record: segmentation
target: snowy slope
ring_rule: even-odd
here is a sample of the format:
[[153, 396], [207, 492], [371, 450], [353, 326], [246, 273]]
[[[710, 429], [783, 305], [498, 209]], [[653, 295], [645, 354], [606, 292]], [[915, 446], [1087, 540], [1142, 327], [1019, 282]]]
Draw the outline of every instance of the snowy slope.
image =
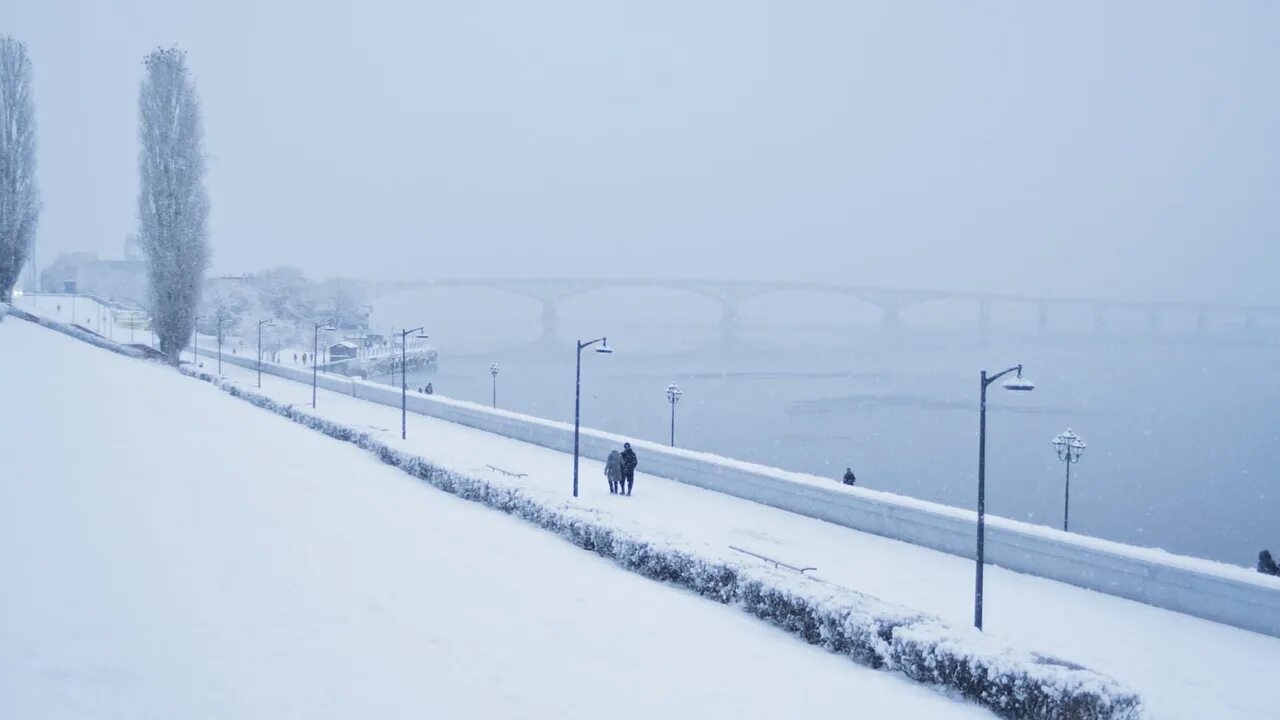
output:
[[[1275, 667], [1280, 667], [1280, 640], [1060, 583], [991, 567], [987, 570], [986, 625], [988, 633], [1013, 643], [1082, 663], [1137, 689], [1156, 718], [1198, 718], [1203, 717], [1280, 718], [1280, 709], [1268, 700]], [[820, 578], [939, 616], [960, 628], [972, 620], [972, 561], [871, 535], [643, 474], [637, 478], [637, 495], [626, 500], [607, 495], [599, 462], [583, 461], [584, 493], [577, 502], [618, 526], [643, 528], [704, 542], [708, 551], [733, 556], [731, 545], [775, 557], [794, 565], [816, 566]], [[488, 476], [499, 482], [505, 477], [487, 468], [489, 464], [528, 475], [519, 481], [527, 492], [550, 499], [567, 499], [570, 458], [564, 454], [430, 418], [409, 415], [409, 440], [401, 446], [460, 472]], [[321, 390], [317, 414], [373, 432], [388, 443], [399, 444], [399, 411]], [[301, 407], [310, 403], [310, 387], [267, 375], [262, 393]], [[225, 374], [253, 386], [254, 373], [224, 364]]]
[[852, 712], [874, 717], [976, 718], [989, 715], [891, 674], [863, 669], [716, 604], [626, 573], [516, 520], [440, 493], [352, 448], [300, 428], [157, 365], [121, 357], [13, 319], [0, 324], [0, 392], [6, 419], [0, 438], [0, 559], [6, 590], [0, 594], [0, 718], [253, 717], [847, 717]]

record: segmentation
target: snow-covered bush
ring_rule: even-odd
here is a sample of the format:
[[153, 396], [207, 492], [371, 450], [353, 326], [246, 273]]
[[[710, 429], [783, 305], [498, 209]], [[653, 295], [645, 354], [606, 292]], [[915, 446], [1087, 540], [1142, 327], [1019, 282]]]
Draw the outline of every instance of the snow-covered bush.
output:
[[450, 471], [385, 444], [368, 433], [316, 416], [304, 409], [280, 403], [224, 379], [183, 366], [182, 371], [215, 384], [231, 394], [337, 439], [352, 443], [375, 454], [379, 459], [456, 496], [520, 517], [645, 577], [677, 585], [722, 603], [734, 605], [809, 642], [873, 668], [897, 670], [918, 681], [948, 689], [1005, 717], [1023, 720], [1134, 720], [1143, 716], [1140, 696], [1109, 678], [1074, 664], [1011, 648], [970, 628], [953, 629], [938, 619], [807, 576], [789, 574], [774, 568], [698, 557], [684, 548], [637, 537], [578, 513], [570, 507], [549, 505], [525, 494], [520, 489]]
[[[1001, 717], [1023, 720], [1137, 720], [1143, 717], [1141, 697], [1110, 678], [1074, 664], [1006, 646], [997, 639], [968, 628], [954, 629], [939, 619], [808, 576], [793, 574], [767, 565], [700, 557], [675, 538], [661, 542], [631, 534], [566, 505], [552, 505], [527, 495], [518, 487], [473, 477], [436, 466], [426, 459], [395, 449], [366, 432], [314, 415], [304, 409], [282, 403], [186, 364], [179, 371], [214, 384], [235, 397], [373, 453], [378, 458], [442, 490], [533, 523], [645, 577], [676, 585], [722, 603], [734, 605], [800, 638], [870, 667], [899, 671], [917, 681], [943, 688], [985, 707]], [[81, 329], [1, 305], [0, 310], [122, 354], [138, 357], [142, 350], [121, 345]]]
[[147, 350], [139, 347], [124, 345], [115, 342], [82, 327], [36, 315], [12, 306], [0, 303], [0, 315], [9, 314], [16, 318], [40, 325], [104, 349], [123, 355], [135, 358], [144, 359], [148, 357]]

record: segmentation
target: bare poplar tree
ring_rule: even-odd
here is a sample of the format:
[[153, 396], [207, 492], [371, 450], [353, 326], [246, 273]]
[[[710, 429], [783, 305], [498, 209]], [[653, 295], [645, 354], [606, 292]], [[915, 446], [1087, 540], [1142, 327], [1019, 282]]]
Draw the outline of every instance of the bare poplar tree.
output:
[[36, 177], [36, 143], [32, 85], [32, 69], [25, 45], [9, 36], [0, 36], [0, 302], [11, 302], [13, 289], [29, 256], [34, 238], [40, 206]]
[[161, 351], [175, 365], [194, 328], [209, 253], [206, 228], [209, 204], [203, 181], [205, 166], [200, 103], [182, 50], [158, 49], [145, 58], [146, 73], [140, 93], [140, 179], [138, 240], [147, 260], [153, 320]]

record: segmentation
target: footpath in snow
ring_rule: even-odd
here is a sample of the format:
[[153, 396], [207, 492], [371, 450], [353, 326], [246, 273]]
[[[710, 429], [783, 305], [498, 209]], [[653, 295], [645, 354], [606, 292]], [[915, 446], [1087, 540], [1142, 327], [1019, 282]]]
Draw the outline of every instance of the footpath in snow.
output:
[[[698, 542], [704, 551], [730, 559], [741, 556], [736, 547], [801, 567], [816, 567], [815, 577], [891, 602], [936, 615], [957, 627], [966, 627], [972, 619], [972, 561], [643, 474], [643, 456], [634, 497], [609, 495], [600, 462], [581, 460], [582, 494], [576, 501], [570, 498], [571, 456], [432, 418], [409, 414], [407, 442], [399, 439], [400, 413], [395, 409], [320, 389], [316, 414], [370, 433], [383, 442], [430, 459], [435, 464], [497, 483], [515, 483], [532, 496], [590, 510], [611, 525]], [[1141, 693], [1152, 718], [1280, 718], [1280, 707], [1273, 698], [1274, 668], [1280, 667], [1280, 640], [1049, 580], [989, 567], [986, 574], [986, 632], [1007, 642], [1071, 660], [1113, 677]], [[311, 387], [264, 374], [262, 394], [299, 407], [310, 405]], [[256, 376], [252, 371], [224, 364], [224, 375], [252, 389]], [[522, 475], [513, 479], [493, 467]]]
[[[526, 523], [437, 491], [351, 446], [328, 439], [157, 364], [122, 357], [13, 318], [0, 323], [0, 396], [7, 421], [0, 438], [0, 557], [5, 589], [0, 595], [0, 718], [171, 718], [666, 717], [900, 717], [952, 719], [991, 717], [988, 713], [892, 674], [868, 670], [703, 598], [626, 572]], [[639, 485], [635, 509], [657, 501], [656, 486]]]

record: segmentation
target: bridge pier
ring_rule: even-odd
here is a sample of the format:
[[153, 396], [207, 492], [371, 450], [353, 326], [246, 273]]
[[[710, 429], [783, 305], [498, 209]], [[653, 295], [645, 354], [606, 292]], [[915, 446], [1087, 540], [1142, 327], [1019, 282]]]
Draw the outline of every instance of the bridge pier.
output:
[[542, 301], [541, 324], [541, 341], [543, 345], [552, 346], [557, 342], [559, 325], [558, 318], [557, 300], [553, 298], [544, 298]]
[[1154, 334], [1159, 333], [1161, 326], [1161, 316], [1159, 310], [1153, 308], [1149, 308], [1146, 314], [1148, 331]]
[[1257, 330], [1258, 322], [1256, 310], [1250, 308], [1245, 310], [1244, 319], [1244, 327], [1246, 331], [1251, 332]]
[[1049, 306], [1047, 302], [1040, 300], [1037, 304], [1037, 327], [1039, 333], [1044, 334], [1048, 332], [1049, 324]]
[[1105, 315], [1105, 309], [1103, 305], [1099, 304], [1094, 306], [1093, 313], [1093, 329], [1095, 334], [1104, 334], [1106, 330]]
[[1207, 333], [1210, 325], [1209, 312], [1207, 309], [1202, 309], [1197, 312], [1197, 333], [1202, 335]]
[[739, 304], [738, 300], [723, 299], [721, 303], [721, 316], [719, 325], [721, 345], [725, 347], [732, 347], [738, 345], [741, 340], [741, 328], [738, 310]]
[[979, 315], [978, 320], [980, 340], [985, 343], [990, 338], [991, 318], [991, 302], [987, 299], [981, 299], [979, 302]]
[[882, 331], [896, 331], [900, 329], [902, 324], [901, 319], [901, 310], [899, 306], [895, 305], [881, 305], [882, 314], [880, 320], [880, 327]]

